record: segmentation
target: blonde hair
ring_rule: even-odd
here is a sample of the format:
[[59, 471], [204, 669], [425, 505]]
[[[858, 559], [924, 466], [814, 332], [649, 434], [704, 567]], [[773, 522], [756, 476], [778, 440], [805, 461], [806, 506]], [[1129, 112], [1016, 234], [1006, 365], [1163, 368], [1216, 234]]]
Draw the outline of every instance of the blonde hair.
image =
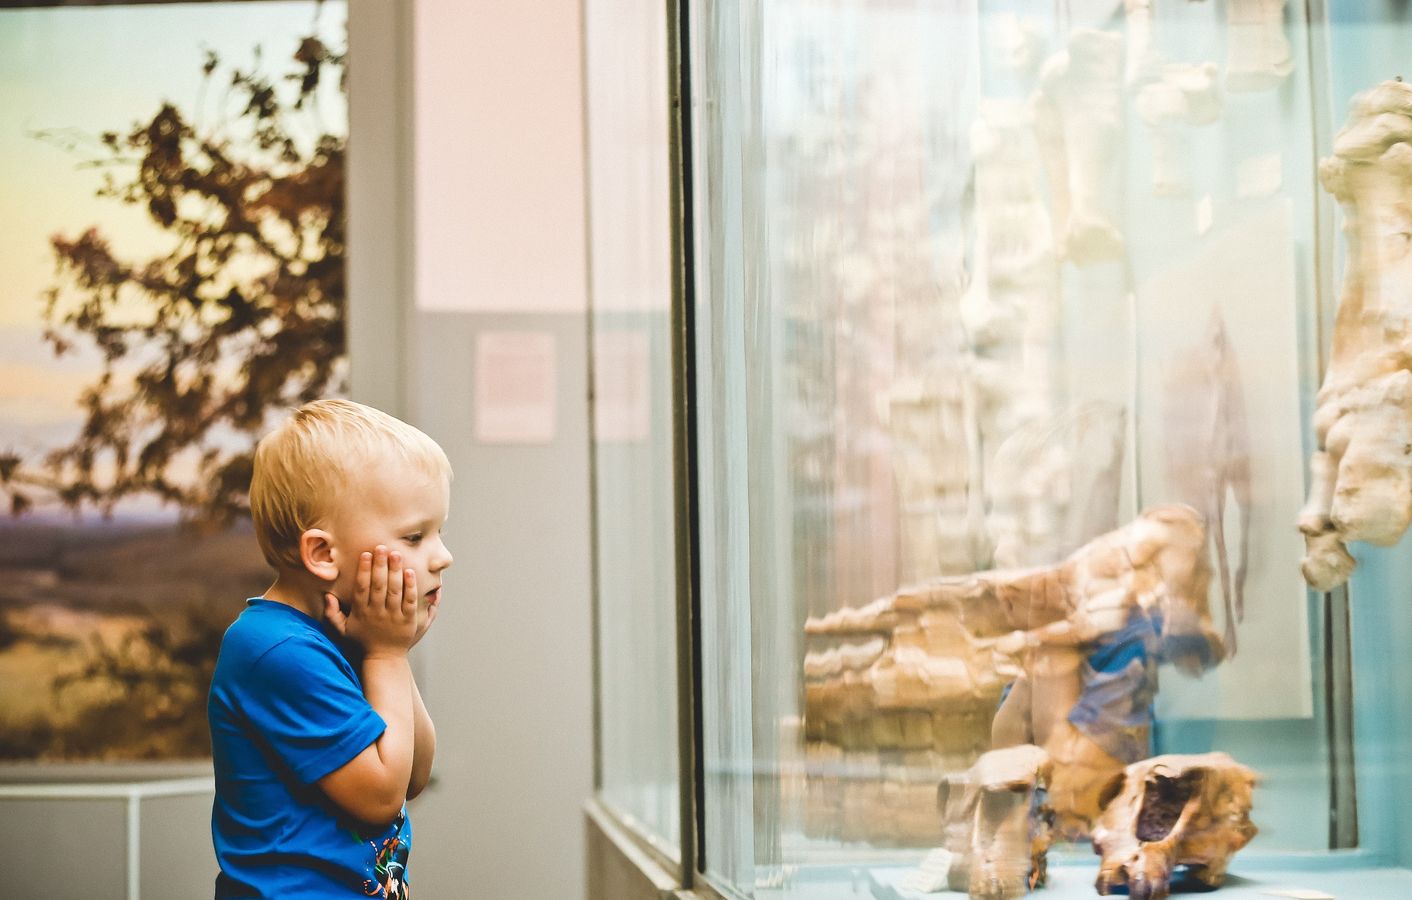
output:
[[390, 454], [431, 475], [451, 480], [451, 466], [442, 448], [422, 431], [374, 408], [343, 399], [324, 399], [308, 403], [259, 441], [255, 449], [250, 494], [250, 509], [256, 537], [265, 558], [275, 568], [300, 565], [299, 538], [303, 532], [318, 525], [336, 506], [341, 492], [355, 483], [356, 474]]

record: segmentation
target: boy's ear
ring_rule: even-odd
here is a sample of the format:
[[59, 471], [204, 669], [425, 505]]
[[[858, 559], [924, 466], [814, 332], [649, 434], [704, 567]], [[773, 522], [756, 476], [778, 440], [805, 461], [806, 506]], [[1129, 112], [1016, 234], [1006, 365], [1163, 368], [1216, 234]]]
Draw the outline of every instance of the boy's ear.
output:
[[306, 569], [319, 578], [328, 581], [334, 581], [338, 575], [338, 568], [334, 558], [332, 537], [328, 532], [321, 529], [309, 529], [300, 534], [299, 545], [300, 558]]

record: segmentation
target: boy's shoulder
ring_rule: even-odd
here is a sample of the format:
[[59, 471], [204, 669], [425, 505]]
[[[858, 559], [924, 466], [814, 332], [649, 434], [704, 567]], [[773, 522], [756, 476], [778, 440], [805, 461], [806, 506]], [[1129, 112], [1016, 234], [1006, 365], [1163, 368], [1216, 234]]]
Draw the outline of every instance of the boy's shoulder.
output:
[[332, 642], [324, 633], [318, 622], [302, 612], [277, 601], [256, 598], [247, 602], [247, 606], [228, 628], [222, 640], [221, 655], [227, 663], [253, 664], [278, 646], [296, 652], [302, 648], [326, 652], [334, 649]]

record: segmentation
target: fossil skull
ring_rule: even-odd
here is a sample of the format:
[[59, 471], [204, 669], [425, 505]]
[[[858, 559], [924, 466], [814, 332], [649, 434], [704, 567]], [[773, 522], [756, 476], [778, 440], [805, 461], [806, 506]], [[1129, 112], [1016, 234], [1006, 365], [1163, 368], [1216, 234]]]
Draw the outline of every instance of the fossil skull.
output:
[[1222, 885], [1231, 856], [1250, 841], [1257, 831], [1249, 818], [1252, 791], [1258, 776], [1223, 752], [1196, 755], [1163, 755], [1132, 764], [1110, 782], [1100, 799], [1103, 809], [1093, 833], [1093, 845], [1102, 858], [1096, 889], [1105, 896], [1124, 886], [1132, 900], [1163, 900], [1168, 897], [1175, 866], [1186, 866], [1190, 877], [1211, 888]]

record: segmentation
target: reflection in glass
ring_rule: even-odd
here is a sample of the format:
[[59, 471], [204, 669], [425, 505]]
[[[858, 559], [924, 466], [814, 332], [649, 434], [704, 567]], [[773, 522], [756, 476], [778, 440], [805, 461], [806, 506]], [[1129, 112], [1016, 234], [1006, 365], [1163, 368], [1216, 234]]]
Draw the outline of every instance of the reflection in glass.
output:
[[646, 2], [592, 2], [585, 7], [588, 153], [590, 196], [592, 365], [595, 523], [601, 798], [673, 859], [680, 855], [680, 787], [677, 732], [676, 580], [673, 505], [670, 323], [671, 269], [666, 31], [664, 6]]

